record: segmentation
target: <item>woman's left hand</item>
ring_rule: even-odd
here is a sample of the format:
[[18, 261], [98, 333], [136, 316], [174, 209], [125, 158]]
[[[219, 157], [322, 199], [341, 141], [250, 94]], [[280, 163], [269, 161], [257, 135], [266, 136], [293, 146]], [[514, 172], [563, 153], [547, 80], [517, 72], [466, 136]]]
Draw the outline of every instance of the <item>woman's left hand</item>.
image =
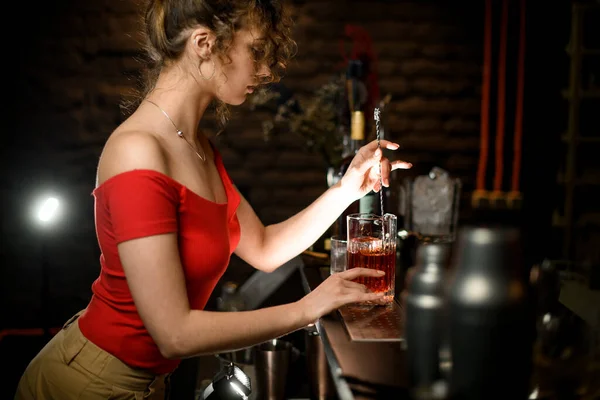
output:
[[381, 191], [380, 170], [381, 163], [381, 175], [384, 187], [389, 187], [389, 178], [390, 172], [396, 169], [410, 169], [412, 164], [404, 161], [398, 160], [390, 162], [387, 158], [383, 157], [381, 149], [398, 150], [398, 144], [385, 140], [380, 140], [381, 150], [378, 148], [377, 139], [362, 147], [354, 157], [348, 169], [340, 181], [340, 186], [351, 196], [353, 201], [362, 197], [372, 190], [376, 192]]

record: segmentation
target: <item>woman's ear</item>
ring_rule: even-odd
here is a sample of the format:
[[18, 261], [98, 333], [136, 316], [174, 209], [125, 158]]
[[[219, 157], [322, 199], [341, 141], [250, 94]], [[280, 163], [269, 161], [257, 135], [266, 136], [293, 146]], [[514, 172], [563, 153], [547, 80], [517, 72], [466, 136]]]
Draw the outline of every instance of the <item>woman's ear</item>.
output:
[[212, 54], [213, 47], [215, 42], [215, 36], [209, 29], [201, 27], [193, 31], [191, 35], [191, 43], [193, 51], [202, 59], [208, 59]]

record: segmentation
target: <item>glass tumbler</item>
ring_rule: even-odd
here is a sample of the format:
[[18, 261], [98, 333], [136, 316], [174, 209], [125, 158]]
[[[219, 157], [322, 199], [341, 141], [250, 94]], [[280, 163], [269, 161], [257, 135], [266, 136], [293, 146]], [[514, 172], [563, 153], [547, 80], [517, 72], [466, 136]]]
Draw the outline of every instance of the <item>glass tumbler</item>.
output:
[[347, 268], [347, 239], [337, 236], [333, 236], [330, 240], [330, 274], [333, 275], [333, 274], [345, 271]]

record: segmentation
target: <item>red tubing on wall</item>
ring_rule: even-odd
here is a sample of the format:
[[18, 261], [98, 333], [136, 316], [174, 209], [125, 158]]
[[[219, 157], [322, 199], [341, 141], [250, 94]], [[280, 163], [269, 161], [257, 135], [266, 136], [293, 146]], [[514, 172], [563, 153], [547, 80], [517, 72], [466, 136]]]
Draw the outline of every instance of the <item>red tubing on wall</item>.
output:
[[495, 164], [494, 191], [501, 191], [502, 187], [503, 171], [504, 145], [505, 115], [506, 81], [506, 64], [507, 42], [508, 20], [508, 0], [503, 0], [501, 20], [500, 44], [498, 66], [498, 84], [497, 107], [496, 133], [495, 150]]
[[477, 173], [476, 190], [485, 190], [485, 182], [488, 156], [489, 140], [489, 113], [491, 77], [492, 48], [492, 7], [491, 0], [486, 0], [485, 5], [484, 36], [484, 54], [482, 80], [482, 99], [481, 104], [480, 137], [480, 156]]
[[520, 0], [520, 16], [518, 61], [517, 84], [517, 92], [515, 118], [513, 157], [512, 177], [511, 186], [511, 191], [515, 192], [519, 191], [522, 151], [523, 115], [525, 67], [525, 47], [526, 27], [525, 12], [526, 8], [525, 4], [525, 0]]

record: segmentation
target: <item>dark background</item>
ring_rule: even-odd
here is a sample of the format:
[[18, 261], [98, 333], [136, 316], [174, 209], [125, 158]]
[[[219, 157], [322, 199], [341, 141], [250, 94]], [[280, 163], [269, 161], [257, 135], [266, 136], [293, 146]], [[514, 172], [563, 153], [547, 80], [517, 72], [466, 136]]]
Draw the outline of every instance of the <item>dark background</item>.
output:
[[[2, 169], [0, 174], [2, 233], [0, 252], [0, 329], [40, 327], [42, 240], [46, 240], [50, 280], [49, 320], [54, 327], [85, 306], [91, 295], [90, 286], [99, 273], [98, 251], [93, 222], [93, 197], [96, 164], [105, 140], [124, 117], [118, 105], [140, 69], [135, 59], [139, 52], [139, 6], [132, 0], [57, 1], [34, 4], [22, 2], [11, 15], [6, 15], [3, 62], [6, 92], [3, 119]], [[282, 82], [298, 96], [308, 96], [341, 68], [339, 45], [345, 23], [360, 25], [370, 32], [379, 61], [378, 71], [381, 94], [392, 93], [388, 135], [403, 146], [396, 156], [414, 164], [413, 171], [396, 173], [397, 178], [426, 173], [435, 165], [446, 169], [463, 181], [460, 224], [478, 223], [480, 216], [470, 209], [470, 196], [474, 187], [479, 149], [479, 125], [483, 47], [483, 1], [335, 1], [289, 1], [294, 11], [299, 52]], [[573, 252], [562, 254], [563, 228], [552, 220], [555, 212], [561, 216], [565, 187], [557, 178], [565, 168], [566, 144], [560, 140], [567, 126], [568, 102], [560, 93], [569, 86], [568, 44], [571, 20], [571, 1], [527, 2], [527, 46], [522, 178], [525, 203], [519, 221], [527, 234], [528, 262], [535, 263], [546, 257], [554, 259], [568, 258], [583, 263], [598, 263], [597, 227], [578, 228]], [[226, 131], [214, 140], [233, 179], [265, 224], [281, 221], [309, 204], [326, 189], [324, 160], [306, 150], [304, 138], [285, 134], [265, 143], [260, 122], [270, 116], [243, 106], [236, 108]], [[511, 160], [517, 44], [517, 2], [512, 0], [507, 83], [507, 160]], [[32, 207], [36, 197], [53, 191], [63, 202], [61, 221], [49, 229], [42, 229], [34, 223]], [[0, 356], [11, 369], [13, 380], [39, 348], [40, 342], [21, 342], [21, 348], [0, 343]], [[582, 187], [576, 204], [577, 218], [598, 215], [598, 191], [593, 184]], [[596, 143], [582, 146], [578, 163], [578, 175], [598, 172]], [[253, 270], [234, 256], [223, 280], [244, 281]], [[598, 98], [585, 105], [592, 112], [582, 115], [591, 135], [598, 136]], [[496, 45], [500, 1], [494, 1]], [[491, 186], [493, 154], [492, 145], [487, 178]], [[490, 139], [493, 145], [495, 107], [493, 103]], [[506, 161], [505, 182], [508, 189], [511, 161]], [[598, 85], [598, 56], [591, 67]]]

